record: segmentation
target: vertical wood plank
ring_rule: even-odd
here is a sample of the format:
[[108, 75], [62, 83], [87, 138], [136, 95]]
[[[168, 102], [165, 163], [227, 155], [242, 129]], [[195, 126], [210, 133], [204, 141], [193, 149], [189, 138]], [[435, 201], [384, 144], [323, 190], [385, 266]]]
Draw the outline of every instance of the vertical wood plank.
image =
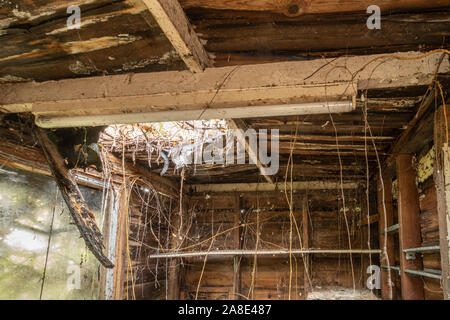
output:
[[[232, 293], [231, 299], [239, 300], [240, 298], [241, 285], [240, 266], [241, 257], [235, 256], [233, 259], [233, 284]], [[238, 193], [235, 193], [234, 198], [234, 226], [239, 226], [241, 222], [240, 219], [240, 197]], [[240, 241], [240, 228], [236, 228], [233, 233], [234, 249], [238, 250], [241, 248]]]
[[[380, 262], [382, 266], [394, 266], [395, 262], [395, 256], [394, 237], [392, 234], [384, 233], [384, 230], [394, 224], [392, 194], [392, 176], [386, 175], [382, 177], [380, 176], [377, 182], [379, 225], [378, 223], [380, 248], [382, 251]], [[383, 300], [396, 300], [396, 294], [394, 286], [393, 277], [395, 276], [394, 272], [382, 268], [381, 273], [381, 295]]]
[[442, 278], [442, 287], [445, 300], [450, 300], [450, 262], [449, 258], [450, 254], [450, 187], [450, 165], [448, 147], [448, 134], [447, 129], [448, 111], [442, 106], [435, 112], [434, 129], [434, 139], [436, 158], [435, 156], [434, 175], [437, 197], [437, 207], [439, 223], [440, 251], [441, 256]]
[[117, 226], [116, 246], [115, 255], [114, 282], [113, 287], [113, 300], [122, 300], [125, 298], [124, 291], [124, 285], [126, 269], [127, 268], [126, 261], [126, 231], [128, 215], [127, 204], [127, 198], [125, 190], [127, 182], [125, 180], [121, 187], [118, 191], [118, 197], [119, 205], [118, 209]]
[[[304, 249], [308, 249], [310, 247], [309, 240], [309, 230], [308, 207], [308, 200], [306, 194], [302, 200], [302, 244]], [[303, 255], [304, 263], [304, 299], [306, 300], [308, 296], [310, 276], [310, 271], [309, 267], [310, 263], [309, 264], [310, 257], [307, 253]]]
[[423, 266], [422, 259], [420, 254], [416, 254], [415, 259], [407, 259], [403, 249], [421, 247], [421, 238], [419, 216], [420, 210], [418, 192], [416, 184], [416, 172], [413, 160], [413, 156], [409, 154], [402, 154], [397, 156], [397, 172], [399, 191], [399, 218], [400, 246], [401, 274], [402, 296], [404, 300], [420, 300], [424, 299], [424, 286], [423, 281], [420, 277], [408, 274], [404, 271], [405, 269], [414, 270], [423, 270]]

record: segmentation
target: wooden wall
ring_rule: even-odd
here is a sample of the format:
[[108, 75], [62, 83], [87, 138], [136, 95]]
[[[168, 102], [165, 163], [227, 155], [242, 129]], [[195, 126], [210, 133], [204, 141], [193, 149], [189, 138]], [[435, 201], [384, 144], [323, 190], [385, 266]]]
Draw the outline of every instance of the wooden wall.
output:
[[[248, 224], [240, 229], [241, 249], [255, 250], [256, 244], [257, 220], [259, 220], [259, 230], [260, 234], [258, 250], [289, 248], [290, 231], [289, 208], [285, 192], [274, 192], [203, 194], [196, 194], [191, 197], [191, 205], [195, 207], [197, 214], [191, 234], [191, 243], [197, 243], [210, 238], [214, 234], [232, 228], [235, 224], [235, 215], [239, 212], [241, 224]], [[241, 257], [241, 288], [239, 294], [240, 298], [248, 297], [253, 280], [254, 289], [250, 297], [256, 299], [289, 299], [289, 281], [291, 277], [291, 299], [304, 299], [305, 276], [303, 258], [299, 255], [292, 259], [292, 277], [289, 256], [261, 256], [256, 259], [256, 270], [254, 280], [252, 275], [255, 261], [254, 256]], [[303, 230], [302, 215], [302, 200], [307, 201], [309, 240], [310, 249], [348, 249], [348, 243], [341, 198], [338, 190], [298, 192], [293, 194], [294, 214], [301, 235]], [[198, 292], [198, 299], [233, 299], [233, 257], [223, 258], [213, 257], [207, 259]], [[311, 256], [311, 269], [310, 276], [313, 286], [338, 286], [353, 287], [350, 262], [348, 254], [317, 254]], [[361, 190], [345, 191], [346, 211], [349, 225], [352, 249], [367, 249], [367, 226], [359, 226], [359, 222], [366, 212]], [[181, 288], [183, 299], [195, 299], [205, 259], [200, 257], [185, 262], [186, 276]], [[194, 249], [196, 251], [234, 249], [236, 245], [233, 236], [233, 230], [216, 237], [212, 246], [210, 239]], [[356, 288], [364, 287], [368, 276], [365, 271], [369, 263], [368, 255], [353, 254], [352, 258], [355, 276]], [[297, 249], [301, 247], [294, 222], [293, 227], [292, 248]], [[373, 262], [377, 264], [378, 255], [372, 255]], [[372, 242], [371, 248], [377, 249], [376, 244]], [[239, 211], [235, 211], [238, 198]], [[371, 234], [376, 238], [376, 230]]]
[[[419, 187], [420, 211], [420, 220], [421, 230], [422, 246], [439, 246], [439, 225], [437, 207], [437, 197], [434, 179], [433, 178], [433, 167], [434, 151], [429, 148], [425, 148], [427, 151], [421, 153], [419, 157], [418, 173]], [[439, 280], [430, 278], [423, 277], [424, 287], [425, 299], [430, 300], [443, 300], [443, 295]], [[430, 269], [441, 270], [441, 258], [439, 252], [425, 252], [422, 257], [424, 269], [428, 268]]]

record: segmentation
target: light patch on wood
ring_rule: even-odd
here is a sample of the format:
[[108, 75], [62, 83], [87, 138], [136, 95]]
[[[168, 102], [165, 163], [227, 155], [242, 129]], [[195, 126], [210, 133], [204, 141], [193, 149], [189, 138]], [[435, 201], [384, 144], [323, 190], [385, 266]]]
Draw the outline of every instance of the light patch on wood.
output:
[[397, 179], [392, 182], [392, 197], [394, 200], [398, 200], [399, 190], [398, 185], [398, 181]]
[[27, 79], [20, 77], [19, 77], [12, 75], [6, 75], [2, 77], [0, 77], [0, 83], [11, 83], [26, 82], [31, 81], [31, 79]]
[[[450, 156], [448, 148], [448, 144], [444, 143], [443, 150], [444, 161], [445, 179], [445, 194], [446, 208], [450, 208], [450, 182], [449, 184], [450, 176]], [[447, 248], [450, 248], [450, 213], [448, 209], [447, 210], [446, 214], [447, 236], [446, 238], [447, 242]], [[450, 266], [447, 267], [450, 268]], [[447, 298], [450, 299], [450, 297]]]
[[95, 68], [89, 65], [77, 60], [76, 62], [70, 65], [69, 66], [69, 70], [74, 73], [76, 74], [80, 74], [87, 75], [92, 73], [95, 72]]
[[124, 35], [122, 36], [116, 36], [118, 37], [109, 36], [97, 38], [93, 38], [88, 40], [82, 41], [76, 41], [64, 43], [62, 46], [63, 50], [70, 54], [74, 54], [85, 53], [104, 49], [123, 45], [131, 43], [142, 39], [141, 37], [129, 35]]
[[417, 179], [418, 183], [422, 183], [426, 181], [429, 177], [433, 176], [434, 171], [435, 151], [434, 145], [425, 156], [424, 156], [420, 159], [419, 160], [417, 164]]

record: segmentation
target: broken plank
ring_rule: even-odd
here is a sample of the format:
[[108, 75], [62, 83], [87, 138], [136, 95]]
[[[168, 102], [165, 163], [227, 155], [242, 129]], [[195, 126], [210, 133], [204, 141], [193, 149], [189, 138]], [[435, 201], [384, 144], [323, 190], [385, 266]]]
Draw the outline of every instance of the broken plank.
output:
[[42, 148], [46, 159], [63, 197], [68, 207], [72, 217], [77, 227], [87, 246], [94, 255], [101, 263], [105, 268], [113, 268], [114, 264], [107, 258], [103, 251], [104, 247], [103, 241], [103, 237], [95, 221], [93, 214], [87, 205], [72, 175], [66, 166], [63, 158], [59, 153], [56, 146], [47, 135], [44, 129], [36, 128], [34, 133]]

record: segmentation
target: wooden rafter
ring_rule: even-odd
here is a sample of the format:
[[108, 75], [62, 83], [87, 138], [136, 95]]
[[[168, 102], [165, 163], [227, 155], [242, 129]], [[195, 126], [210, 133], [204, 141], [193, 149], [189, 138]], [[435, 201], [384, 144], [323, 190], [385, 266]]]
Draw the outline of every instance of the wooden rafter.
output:
[[248, 143], [243, 133], [249, 129], [245, 122], [241, 119], [229, 119], [228, 122], [228, 126], [235, 131], [236, 136], [240, 144], [243, 145], [251, 160], [258, 168], [260, 172], [264, 177], [269, 184], [274, 184], [273, 178], [265, 173], [265, 166], [261, 162], [259, 158], [256, 150], [253, 150], [252, 146]]
[[204, 48], [190, 23], [189, 22], [182, 8], [177, 0], [141, 0], [147, 7], [174, 48], [191, 72], [202, 72], [206, 67], [210, 67], [211, 63], [207, 54]]

